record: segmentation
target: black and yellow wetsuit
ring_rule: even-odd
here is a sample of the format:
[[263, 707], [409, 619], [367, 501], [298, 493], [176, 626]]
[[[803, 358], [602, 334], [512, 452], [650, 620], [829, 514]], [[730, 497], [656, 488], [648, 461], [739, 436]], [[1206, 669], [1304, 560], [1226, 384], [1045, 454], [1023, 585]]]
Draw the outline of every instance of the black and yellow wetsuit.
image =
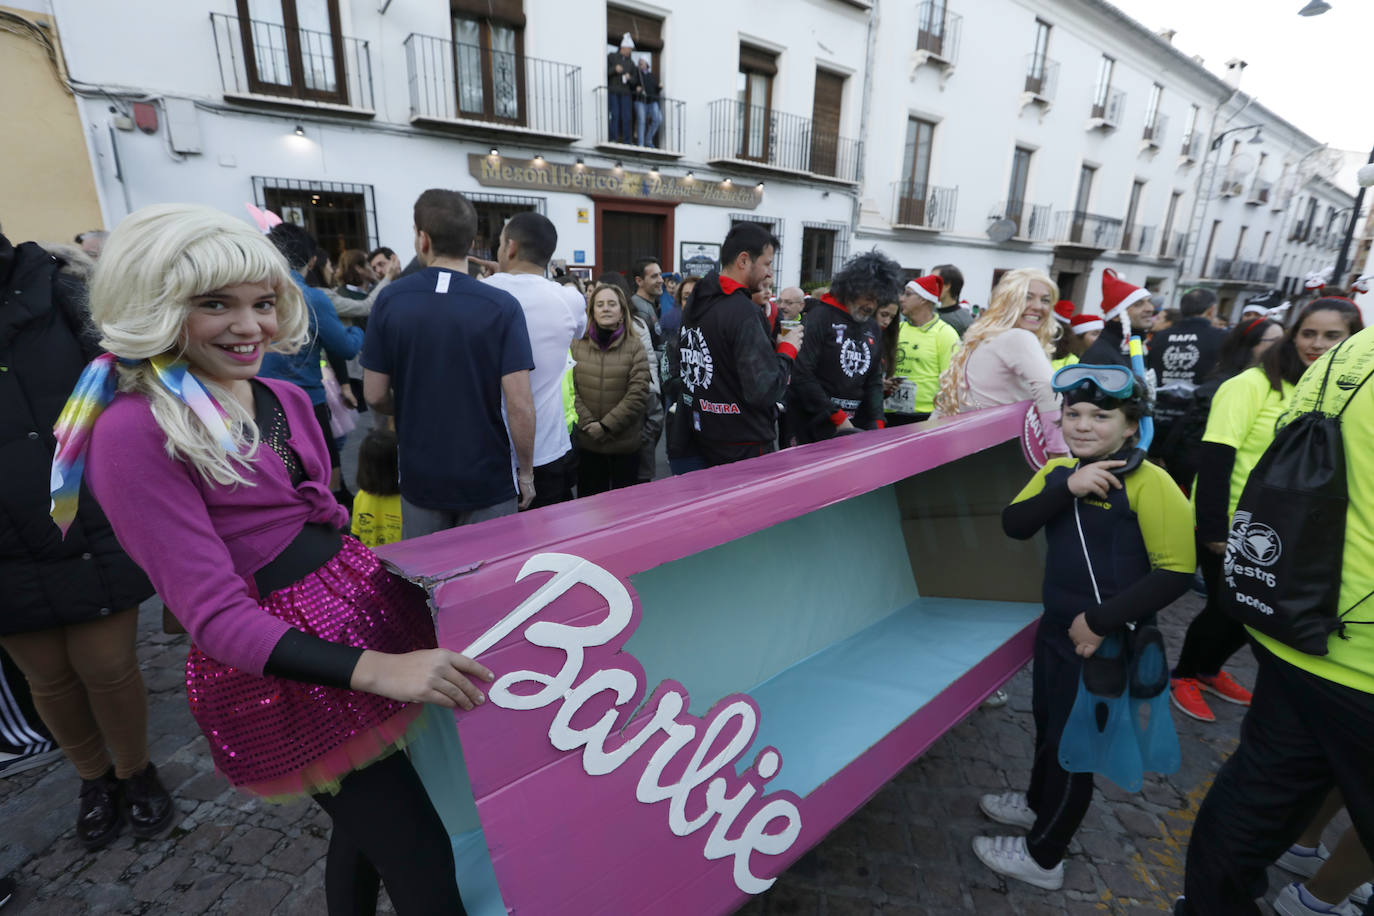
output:
[[[1060, 860], [1091, 802], [1092, 774], [1065, 772], [1058, 763], [1058, 744], [1077, 692], [1082, 663], [1067, 632], [1075, 617], [1083, 612], [1092, 631], [1105, 636], [1129, 622], [1145, 620], [1187, 591], [1196, 564], [1192, 516], [1187, 499], [1163, 469], [1145, 462], [1126, 474], [1121, 488], [1112, 488], [1106, 498], [1072, 496], [1066, 481], [1081, 466], [1078, 458], [1057, 458], [1041, 469], [1003, 512], [1003, 528], [1010, 537], [1027, 540], [1043, 528], [1049, 542], [1042, 596], [1045, 610], [1037, 630], [1033, 663], [1033, 714], [1036, 726], [1035, 756], [1027, 800], [1038, 819], [1027, 836], [1028, 851], [1042, 867], [1053, 868]], [[1126, 458], [1128, 451], [1109, 458]]]

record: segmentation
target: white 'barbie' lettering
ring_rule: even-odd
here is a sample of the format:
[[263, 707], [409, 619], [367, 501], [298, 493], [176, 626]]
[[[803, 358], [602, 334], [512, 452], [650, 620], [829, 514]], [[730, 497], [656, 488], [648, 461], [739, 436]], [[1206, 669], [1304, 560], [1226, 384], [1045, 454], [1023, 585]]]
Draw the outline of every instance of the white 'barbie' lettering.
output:
[[[487, 693], [494, 705], [511, 710], [534, 710], [562, 701], [547, 733], [553, 747], [568, 752], [581, 747], [584, 772], [593, 777], [611, 773], [639, 753], [658, 732], [666, 737], [645, 763], [636, 790], [636, 800], [646, 804], [668, 800], [668, 826], [675, 836], [689, 836], [716, 819], [702, 850], [709, 861], [733, 856], [732, 875], [738, 889], [754, 895], [768, 889], [776, 880], [756, 877], [749, 867], [754, 852], [772, 856], [786, 852], [801, 833], [801, 817], [795, 803], [783, 797], [760, 798], [760, 787], [779, 773], [782, 758], [775, 748], [765, 748], [742, 777], [735, 776], [731, 763], [751, 745], [758, 727], [756, 708], [741, 697], [718, 706], [705, 726], [684, 770], [675, 782], [662, 783], [663, 770], [697, 738], [700, 720], [689, 714], [679, 721], [689, 704], [686, 694], [670, 687], [659, 691], [653, 713], [633, 736], [612, 736], [619, 709], [634, 697], [640, 686], [637, 675], [620, 668], [597, 669], [579, 683], [587, 648], [604, 645], [622, 633], [632, 617], [633, 603], [625, 586], [610, 572], [582, 558], [566, 554], [546, 553], [530, 557], [517, 576], [517, 582], [534, 573], [552, 572], [554, 577], [462, 652], [472, 658], [486, 652], [579, 583], [589, 586], [608, 602], [608, 614], [599, 623], [583, 627], [538, 620], [524, 629], [524, 638], [533, 645], [561, 650], [565, 660], [555, 675], [525, 669], [507, 673], [493, 683]], [[575, 729], [570, 723], [585, 704], [603, 691], [613, 695], [613, 706], [592, 725]], [[705, 808], [696, 816], [688, 816], [688, 798], [705, 785]], [[513, 688], [526, 683], [539, 687], [534, 693], [514, 693]], [[747, 817], [738, 837], [728, 839], [736, 820]], [[776, 833], [767, 830], [774, 820], [784, 822]], [[723, 746], [711, 753], [723, 737]], [[730, 795], [732, 780], [738, 789]]]

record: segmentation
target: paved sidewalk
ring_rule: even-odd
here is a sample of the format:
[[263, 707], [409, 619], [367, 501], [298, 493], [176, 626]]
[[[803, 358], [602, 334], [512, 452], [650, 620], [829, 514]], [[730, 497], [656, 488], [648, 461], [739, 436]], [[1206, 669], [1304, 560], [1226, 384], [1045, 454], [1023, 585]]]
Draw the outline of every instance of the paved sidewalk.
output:
[[[1099, 913], [1140, 914], [1166, 912], [1181, 886], [1184, 854], [1193, 816], [1218, 764], [1233, 749], [1243, 709], [1215, 702], [1219, 722], [1206, 726], [1175, 714], [1183, 744], [1184, 766], [1170, 778], [1149, 777], [1140, 795], [1128, 795], [1099, 779], [1100, 788], [1068, 861], [1064, 890], [1050, 893], [1004, 880], [986, 870], [970, 851], [971, 837], [997, 831], [976, 809], [981, 792], [1024, 787], [1029, 768], [1032, 734], [1028, 670], [1010, 683], [1011, 703], [1002, 709], [981, 708], [948, 734], [742, 912], [754, 916], [978, 913], [982, 916]], [[187, 639], [160, 633], [160, 604], [153, 601], [140, 614], [139, 652], [149, 689], [151, 755], [178, 804], [180, 823], [167, 840], [135, 843], [127, 834], [99, 854], [86, 854], [74, 837], [78, 780], [65, 762], [0, 780], [0, 874], [13, 871], [21, 887], [5, 915], [112, 913], [149, 914], [324, 914], [322, 887], [328, 820], [312, 803], [269, 806], [232, 791], [212, 769], [206, 744], [189, 715], [181, 679]], [[1162, 616], [1171, 651], [1176, 655], [1184, 627], [1200, 603], [1190, 595]], [[1243, 683], [1253, 683], [1254, 661], [1245, 650], [1231, 669]], [[1342, 816], [1329, 832], [1328, 846], [1346, 822]], [[1290, 880], [1273, 870], [1273, 891]]]

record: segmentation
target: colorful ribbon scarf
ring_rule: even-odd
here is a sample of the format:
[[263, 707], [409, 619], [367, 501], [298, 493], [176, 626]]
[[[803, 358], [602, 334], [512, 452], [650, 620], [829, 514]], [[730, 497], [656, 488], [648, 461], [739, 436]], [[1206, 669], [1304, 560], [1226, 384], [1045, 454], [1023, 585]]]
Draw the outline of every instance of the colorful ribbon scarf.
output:
[[[96, 420], [113, 399], [117, 384], [116, 364], [134, 366], [143, 361], [120, 359], [111, 354], [101, 354], [84, 369], [54, 427], [57, 444], [50, 477], [51, 515], [64, 537], [75, 517], [86, 453]], [[162, 386], [189, 407], [227, 452], [233, 452], [235, 447], [228, 415], [188, 370], [188, 363], [161, 354], [148, 360]]]

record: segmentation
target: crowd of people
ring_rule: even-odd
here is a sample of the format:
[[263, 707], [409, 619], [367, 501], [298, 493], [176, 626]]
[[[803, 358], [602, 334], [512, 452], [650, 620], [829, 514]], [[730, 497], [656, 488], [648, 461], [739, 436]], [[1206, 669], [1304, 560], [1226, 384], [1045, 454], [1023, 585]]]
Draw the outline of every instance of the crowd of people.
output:
[[[1225, 328], [1214, 292], [1190, 289], [1166, 328], [1152, 293], [1106, 270], [1098, 302], [1072, 304], [1040, 269], [1007, 271], [977, 314], [962, 305], [964, 274], [948, 263], [914, 278], [876, 248], [848, 258], [824, 288], [771, 290], [779, 240], [761, 223], [737, 223], [722, 240], [718, 270], [679, 278], [650, 256], [590, 284], [550, 269], [559, 234], [547, 217], [527, 211], [504, 224], [491, 262], [470, 258], [478, 214], [462, 193], [431, 188], [413, 206], [415, 260], [405, 267], [393, 249], [325, 251], [304, 228], [280, 221], [266, 232], [205, 206], [144, 207], [83, 249], [0, 240], [0, 344], [8, 354], [1, 417], [0, 558], [8, 588], [0, 628], [4, 666], [0, 774], [51, 759], [55, 743], [81, 777], [76, 836], [91, 851], [105, 847], [127, 826], [138, 838], [166, 835], [176, 810], [147, 752], [146, 696], [134, 649], [138, 605], [156, 592], [166, 605], [165, 626], [191, 633], [186, 691], [217, 767], [235, 786], [264, 798], [311, 796], [334, 821], [325, 885], [331, 913], [370, 912], [383, 881], [399, 913], [462, 913], [447, 835], [402, 749], [423, 702], [472, 709], [491, 671], [436, 644], [423, 592], [385, 571], [372, 547], [652, 481], [661, 436], [674, 475], [870, 431], [1030, 400], [1042, 421], [1049, 458], [1002, 516], [1009, 537], [1047, 536], [1044, 606], [1033, 657], [1035, 756], [1027, 790], [983, 797], [983, 813], [1027, 834], [977, 838], [973, 851], [994, 872], [1048, 889], [1060, 887], [1066, 851], [1092, 800], [1093, 774], [1066, 770], [1059, 753], [1085, 663], [1193, 587], [1206, 595], [1167, 679], [1170, 703], [1192, 719], [1216, 721], [1204, 695], [1250, 707], [1240, 744], [1202, 805], [1178, 914], [1251, 914], [1273, 861], [1311, 879], [1284, 888], [1280, 913], [1341, 913], [1368, 899], [1374, 868], [1359, 839], [1374, 840], [1374, 772], [1364, 762], [1374, 730], [1374, 633], [1347, 626], [1327, 657], [1303, 656], [1240, 625], [1221, 600], [1228, 535], [1248, 478], [1285, 422], [1324, 403], [1333, 364], [1350, 460], [1350, 513], [1341, 603], [1355, 609], [1374, 587], [1370, 394], [1357, 398], [1374, 349], [1354, 302], [1331, 292], [1305, 301], [1293, 316], [1263, 307]], [[1259, 683], [1248, 689], [1222, 668], [1248, 643], [1260, 661]], [[1320, 845], [1321, 829], [1344, 806], [1356, 826], [1334, 852]], [[347, 437], [360, 438], [355, 492], [341, 470]], [[1147, 341], [1145, 377], [1132, 370], [1131, 339]], [[1148, 417], [1156, 425], [1147, 455], [1136, 446]]]

